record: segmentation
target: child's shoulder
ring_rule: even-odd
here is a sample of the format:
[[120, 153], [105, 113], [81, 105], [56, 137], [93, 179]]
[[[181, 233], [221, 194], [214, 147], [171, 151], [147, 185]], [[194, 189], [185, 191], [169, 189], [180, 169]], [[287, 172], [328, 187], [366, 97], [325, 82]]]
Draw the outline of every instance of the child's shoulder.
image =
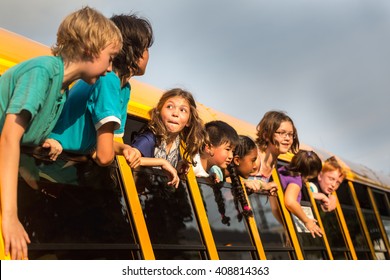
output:
[[19, 72], [23, 73], [34, 69], [42, 69], [43, 71], [47, 71], [51, 73], [63, 72], [63, 62], [61, 58], [62, 57], [50, 56], [39, 56], [22, 62], [10, 69], [12, 73], [12, 71]]
[[55, 65], [59, 63], [63, 63], [62, 60], [62, 58], [57, 56], [38, 56], [25, 61], [20, 64], [22, 65], [38, 66]]

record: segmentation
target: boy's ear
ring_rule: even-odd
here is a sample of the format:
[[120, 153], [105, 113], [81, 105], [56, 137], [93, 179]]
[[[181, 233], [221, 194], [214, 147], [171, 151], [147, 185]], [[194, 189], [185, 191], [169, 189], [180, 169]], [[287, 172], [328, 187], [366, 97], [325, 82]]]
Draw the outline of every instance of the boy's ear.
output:
[[213, 146], [208, 144], [206, 144], [205, 147], [205, 151], [208, 155], [212, 157], [213, 156], [214, 156]]

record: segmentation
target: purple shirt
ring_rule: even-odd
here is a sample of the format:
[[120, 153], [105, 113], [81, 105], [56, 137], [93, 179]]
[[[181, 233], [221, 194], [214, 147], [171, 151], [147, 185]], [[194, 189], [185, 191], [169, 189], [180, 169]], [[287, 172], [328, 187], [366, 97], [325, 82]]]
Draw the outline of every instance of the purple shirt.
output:
[[278, 171], [280, 180], [283, 190], [284, 191], [285, 191], [288, 185], [292, 183], [297, 184], [300, 188], [301, 190], [297, 198], [297, 201], [300, 203], [302, 196], [302, 180], [301, 176], [294, 176], [284, 175], [280, 172], [286, 171], [286, 167], [284, 166], [283, 166], [278, 169]]

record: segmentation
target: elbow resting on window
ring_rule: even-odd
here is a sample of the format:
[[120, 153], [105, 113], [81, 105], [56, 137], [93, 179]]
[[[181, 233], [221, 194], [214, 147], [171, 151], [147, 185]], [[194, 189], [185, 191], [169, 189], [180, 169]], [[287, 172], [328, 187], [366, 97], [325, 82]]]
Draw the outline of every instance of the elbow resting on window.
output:
[[98, 154], [95, 150], [92, 155], [92, 159], [100, 166], [108, 166], [113, 162], [115, 154], [113, 152], [111, 155], [103, 154]]

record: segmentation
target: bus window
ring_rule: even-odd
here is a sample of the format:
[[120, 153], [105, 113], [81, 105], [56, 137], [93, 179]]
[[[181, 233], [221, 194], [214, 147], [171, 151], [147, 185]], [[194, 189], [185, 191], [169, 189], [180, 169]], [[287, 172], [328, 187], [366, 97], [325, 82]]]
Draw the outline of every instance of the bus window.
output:
[[137, 132], [139, 131], [146, 125], [147, 121], [143, 119], [132, 116], [133, 117], [128, 117], [125, 126], [125, 132], [123, 138], [123, 142], [126, 144], [131, 145], [132, 141], [134, 138]]
[[344, 260], [351, 259], [351, 257], [340, 223], [339, 218], [336, 211], [326, 212], [322, 211], [320, 206], [322, 202], [316, 201], [317, 205], [327, 238], [332, 252], [333, 258], [336, 260]]
[[374, 190], [373, 193], [374, 193], [374, 197], [380, 216], [382, 220], [383, 225], [389, 242], [390, 240], [390, 207], [388, 198], [384, 192]]
[[254, 193], [248, 196], [252, 207], [256, 223], [266, 255], [268, 260], [285, 260], [294, 259], [293, 249], [286, 227], [279, 222], [274, 216], [273, 211], [281, 212], [279, 205], [276, 199], [274, 200], [276, 209], [273, 210], [270, 199], [267, 195], [256, 194]]
[[164, 260], [169, 259], [206, 259], [206, 249], [202, 241], [194, 210], [188, 192], [186, 184], [186, 180], [182, 179], [177, 189], [171, 186], [167, 186], [168, 178], [164, 171], [156, 168], [147, 167], [141, 167], [133, 170], [133, 174], [145, 220], [156, 259]]
[[260, 258], [256, 254], [256, 250], [252, 243], [249, 232], [249, 228], [244, 217], [237, 212], [236, 204], [233, 197], [232, 190], [232, 185], [226, 182], [215, 184], [211, 183], [207, 178], [197, 178], [198, 184], [201, 192], [207, 215], [214, 239], [220, 259], [227, 259], [231, 260], [236, 259], [256, 259]]
[[[326, 249], [323, 238], [313, 238], [309, 231], [303, 226], [299, 226], [303, 223], [299, 219], [292, 215], [298, 238], [300, 242], [304, 255], [305, 259], [316, 259], [314, 260], [323, 259], [328, 259], [327, 252], [326, 254]], [[315, 219], [319, 219], [315, 215], [311, 204], [309, 200], [309, 195], [306, 187], [304, 186], [302, 189], [302, 197], [301, 204], [308, 217], [311, 217]]]
[[376, 219], [375, 214], [373, 208], [371, 204], [370, 197], [367, 190], [367, 186], [358, 183], [354, 183], [354, 186], [357, 197], [367, 226], [370, 237], [374, 247], [375, 253], [378, 259], [389, 259], [387, 251], [380, 229], [378, 222]]
[[118, 176], [115, 164], [110, 167], [102, 168], [91, 162], [66, 161], [59, 159], [55, 162], [44, 160], [40, 157], [34, 156], [28, 153], [22, 153], [21, 156], [18, 186], [18, 208], [20, 220], [23, 224], [32, 242], [29, 246], [29, 259], [141, 259], [140, 250], [133, 232], [132, 222], [129, 216], [126, 203], [122, 194], [120, 177]]
[[336, 192], [340, 203], [347, 226], [357, 255], [358, 259], [372, 259], [371, 253], [361, 225], [359, 219], [355, 205], [348, 185], [348, 181], [344, 180]]

